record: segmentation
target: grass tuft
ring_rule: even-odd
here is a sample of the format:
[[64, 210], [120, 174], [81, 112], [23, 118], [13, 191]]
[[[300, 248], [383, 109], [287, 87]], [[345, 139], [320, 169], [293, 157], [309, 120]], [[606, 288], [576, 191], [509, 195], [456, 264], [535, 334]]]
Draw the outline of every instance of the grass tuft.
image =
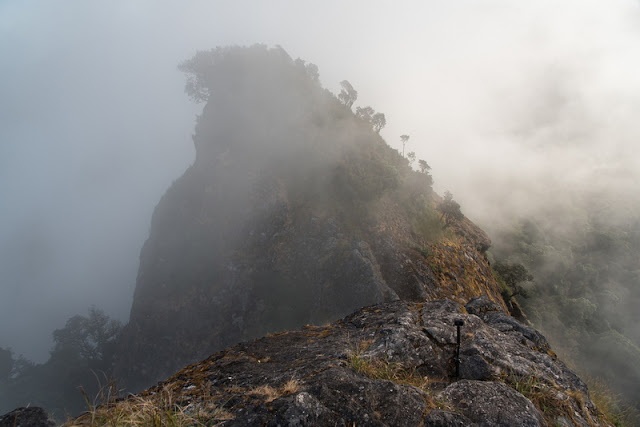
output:
[[141, 396], [131, 396], [125, 399], [118, 400], [106, 395], [109, 399], [98, 406], [92, 404], [85, 398], [89, 406], [89, 410], [78, 418], [65, 422], [64, 427], [95, 426], [149, 426], [158, 427], [215, 426], [234, 418], [231, 414], [223, 408], [206, 399], [185, 404], [176, 401], [176, 396], [166, 387], [159, 392]]
[[586, 376], [583, 378], [589, 389], [590, 398], [600, 411], [599, 417], [601, 422], [608, 422], [616, 426], [635, 426], [640, 425], [640, 413], [631, 405], [625, 402], [621, 395], [613, 391], [604, 380]]
[[[430, 385], [435, 382], [441, 382], [441, 380], [431, 378], [421, 375], [413, 368], [406, 368], [400, 363], [393, 362], [386, 360], [362, 356], [362, 353], [351, 352], [348, 357], [348, 365], [355, 371], [363, 375], [373, 379], [385, 380], [393, 382], [397, 384], [414, 386], [425, 392], [424, 396], [427, 412], [434, 409], [453, 410], [448, 403], [436, 399]], [[356, 346], [359, 348], [363, 347], [369, 347], [367, 343]]]
[[560, 392], [561, 388], [557, 384], [546, 381], [534, 375], [525, 376], [514, 373], [510, 373], [504, 375], [498, 379], [514, 389], [531, 401], [541, 412], [545, 421], [550, 425], [557, 425], [559, 417], [563, 417], [571, 421], [575, 425], [579, 425], [583, 423], [576, 416], [579, 409], [586, 418], [585, 421], [591, 426], [595, 426], [600, 425], [595, 418], [595, 414], [587, 407], [587, 398], [582, 392], [575, 390], [567, 390]]
[[274, 388], [269, 385], [262, 385], [254, 388], [248, 391], [248, 395], [258, 396], [262, 396], [267, 404], [268, 403], [273, 401], [281, 396], [281, 394], [278, 390]]
[[247, 395], [256, 396], [263, 396], [265, 403], [269, 403], [279, 398], [280, 397], [296, 393], [301, 390], [301, 386], [298, 380], [292, 378], [285, 383], [279, 388], [275, 388], [269, 385], [263, 385], [253, 388], [247, 392]]
[[288, 395], [296, 393], [301, 390], [299, 389], [301, 388], [299, 382], [295, 379], [291, 379], [285, 383], [281, 388], [282, 394], [284, 395]]

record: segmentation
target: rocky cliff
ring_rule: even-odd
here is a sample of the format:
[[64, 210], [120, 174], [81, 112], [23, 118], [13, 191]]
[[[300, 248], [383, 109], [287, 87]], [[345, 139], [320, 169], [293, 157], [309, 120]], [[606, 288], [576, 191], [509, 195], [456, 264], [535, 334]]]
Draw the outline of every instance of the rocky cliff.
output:
[[366, 117], [359, 116], [318, 84], [317, 68], [289, 58], [284, 51], [257, 46], [201, 52], [182, 66], [189, 74], [187, 90], [194, 98], [207, 101], [194, 133], [197, 160], [167, 191], [154, 212], [149, 237], [141, 252], [139, 273], [129, 322], [122, 336], [116, 374], [131, 389], [141, 389], [181, 368], [232, 344], [273, 332], [332, 321], [366, 305], [397, 300], [420, 302], [445, 298], [461, 303], [483, 294], [504, 308], [500, 290], [483, 253], [490, 243], [483, 232], [465, 218], [445, 224], [436, 208], [441, 199], [431, 191], [431, 176], [413, 171], [407, 160], [383, 141]]
[[[296, 426], [541, 426], [545, 425], [578, 426], [607, 425], [590, 399], [585, 384], [554, 356], [544, 338], [538, 332], [514, 319], [486, 297], [479, 297], [463, 306], [451, 300], [416, 302], [397, 301], [366, 307], [330, 325], [320, 326], [308, 325], [297, 331], [283, 332], [234, 346], [181, 370], [167, 380], [137, 395], [105, 405], [70, 422], [69, 426], [113, 424], [144, 424], [154, 419], [155, 425]], [[459, 373], [456, 377], [457, 332], [455, 323], [462, 321], [459, 354]]]

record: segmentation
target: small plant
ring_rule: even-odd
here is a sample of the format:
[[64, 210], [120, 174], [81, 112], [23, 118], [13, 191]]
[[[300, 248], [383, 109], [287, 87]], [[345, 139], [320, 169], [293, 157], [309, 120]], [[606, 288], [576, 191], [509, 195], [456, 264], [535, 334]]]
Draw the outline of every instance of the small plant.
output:
[[445, 227], [450, 226], [452, 222], [458, 221], [464, 218], [464, 216], [461, 211], [460, 205], [454, 200], [452, 195], [449, 191], [445, 191], [445, 195], [443, 200], [438, 207], [438, 209], [441, 213], [441, 220], [444, 219], [445, 221]]
[[354, 354], [349, 356], [348, 362], [350, 367], [356, 371], [370, 378], [391, 381], [400, 384], [411, 385], [419, 388], [425, 390], [432, 380], [427, 377], [421, 376], [413, 369], [406, 368], [400, 363], [393, 362], [374, 358], [369, 358]]
[[296, 393], [301, 390], [300, 389], [300, 385], [297, 379], [291, 379], [285, 383], [281, 388], [282, 392], [283, 395], [287, 395]]
[[114, 379], [107, 376], [103, 371], [103, 381], [95, 371], [92, 371], [98, 385], [98, 391], [95, 397], [91, 400], [88, 394], [82, 386], [78, 388], [83, 397], [86, 406], [90, 409], [94, 409], [100, 405], [108, 405], [114, 403], [123, 390], [119, 390]]
[[550, 415], [550, 412], [555, 412], [557, 404], [552, 387], [545, 383], [535, 376], [522, 377], [522, 376], [515, 375], [508, 378], [507, 383], [509, 385], [521, 394], [526, 397], [545, 414]]
[[282, 385], [281, 387], [275, 388], [269, 385], [264, 385], [256, 387], [247, 392], [248, 395], [263, 396], [265, 403], [269, 403], [279, 398], [279, 397], [297, 393], [301, 388], [299, 381], [296, 379], [292, 378]]
[[434, 274], [439, 275], [443, 274], [443, 270], [441, 266], [437, 263], [433, 262], [429, 262], [428, 264]]
[[[565, 390], [564, 393], [559, 393], [560, 387], [553, 383], [548, 382], [535, 375], [524, 376], [516, 373], [503, 374], [499, 379], [517, 391], [531, 401], [541, 412], [546, 422], [550, 425], [556, 425], [558, 417], [564, 417], [571, 421], [575, 426], [581, 423], [575, 417], [577, 414], [576, 409], [580, 408], [585, 415], [589, 416], [590, 412], [586, 406], [586, 397], [580, 392], [576, 390]], [[596, 425], [593, 419], [587, 419], [588, 425]]]
[[431, 254], [431, 252], [429, 248], [427, 247], [417, 247], [415, 248], [423, 257], [428, 258]]
[[436, 399], [430, 385], [436, 380], [421, 375], [412, 368], [406, 368], [402, 364], [381, 359], [366, 357], [359, 353], [351, 353], [348, 357], [348, 364], [354, 371], [373, 379], [385, 380], [393, 382], [397, 384], [414, 386], [425, 392], [424, 397], [426, 408], [427, 410], [440, 409], [449, 411], [454, 410], [448, 402]]
[[264, 385], [253, 388], [246, 394], [251, 395], [256, 395], [263, 396], [266, 403], [272, 402], [274, 400], [280, 397], [281, 395], [278, 390], [274, 388], [269, 385]]

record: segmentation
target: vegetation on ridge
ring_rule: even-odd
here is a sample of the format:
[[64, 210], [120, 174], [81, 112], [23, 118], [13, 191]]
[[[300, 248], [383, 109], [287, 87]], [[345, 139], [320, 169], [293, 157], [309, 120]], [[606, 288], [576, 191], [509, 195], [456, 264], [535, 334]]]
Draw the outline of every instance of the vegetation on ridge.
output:
[[[571, 217], [573, 224], [560, 228], [545, 220], [544, 216], [524, 218], [505, 229], [495, 231], [492, 255], [512, 265], [521, 265], [532, 274], [533, 280], [517, 286], [516, 293], [524, 311], [535, 326], [545, 333], [556, 350], [580, 372], [606, 381], [624, 400], [640, 409], [640, 338], [637, 325], [640, 301], [637, 254], [640, 250], [637, 219], [630, 217], [616, 224], [609, 209], [596, 209], [595, 202], [585, 203], [574, 200], [570, 211], [560, 206], [548, 206], [548, 210], [555, 210], [553, 217]], [[599, 203], [605, 204], [608, 196], [599, 197]]]
[[53, 416], [60, 420], [64, 419], [68, 414], [76, 414], [86, 409], [85, 402], [79, 389], [84, 389], [85, 394], [92, 396], [99, 394], [101, 385], [112, 372], [116, 347], [116, 339], [121, 329], [120, 323], [111, 319], [100, 310], [92, 307], [86, 316], [78, 315], [71, 317], [63, 328], [55, 330], [53, 334], [54, 344], [48, 360], [42, 364], [36, 364], [27, 360], [21, 356], [15, 357], [10, 349], [0, 349], [0, 370], [3, 375], [0, 379], [0, 412], [3, 413], [19, 406], [42, 406]]

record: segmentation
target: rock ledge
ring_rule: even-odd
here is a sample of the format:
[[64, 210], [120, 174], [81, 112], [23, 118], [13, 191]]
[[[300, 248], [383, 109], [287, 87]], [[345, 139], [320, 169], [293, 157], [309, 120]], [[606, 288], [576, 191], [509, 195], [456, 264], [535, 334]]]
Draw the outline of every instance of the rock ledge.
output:
[[[443, 426], [477, 425], [482, 426], [601, 425], [596, 408], [589, 398], [585, 384], [552, 354], [544, 337], [531, 328], [516, 321], [487, 299], [483, 297], [470, 301], [466, 308], [450, 300], [416, 303], [398, 301], [367, 307], [328, 326], [307, 326], [297, 331], [279, 333], [231, 347], [199, 363], [186, 367], [169, 379], [139, 394], [103, 407], [95, 412], [107, 417], [126, 405], [151, 401], [160, 406], [170, 400], [173, 411], [211, 423], [228, 426], [264, 425], [273, 426], [345, 426], [349, 425], [394, 426], [420, 425]], [[463, 320], [460, 354], [460, 379], [453, 378], [455, 370], [456, 328], [453, 321]], [[91, 417], [87, 414], [75, 420], [72, 425], [87, 425]]]

